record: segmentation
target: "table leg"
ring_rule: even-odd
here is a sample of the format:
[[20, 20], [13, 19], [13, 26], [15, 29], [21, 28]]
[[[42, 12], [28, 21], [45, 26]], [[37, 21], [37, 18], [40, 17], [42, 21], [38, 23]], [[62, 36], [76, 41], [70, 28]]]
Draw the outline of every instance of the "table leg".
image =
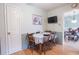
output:
[[39, 47], [39, 53], [42, 54], [42, 44], [40, 42]]

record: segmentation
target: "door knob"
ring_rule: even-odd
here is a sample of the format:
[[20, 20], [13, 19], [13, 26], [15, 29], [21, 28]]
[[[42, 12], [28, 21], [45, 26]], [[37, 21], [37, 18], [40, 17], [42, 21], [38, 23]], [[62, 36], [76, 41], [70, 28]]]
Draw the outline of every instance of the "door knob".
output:
[[9, 35], [12, 33], [8, 32], [8, 36]]

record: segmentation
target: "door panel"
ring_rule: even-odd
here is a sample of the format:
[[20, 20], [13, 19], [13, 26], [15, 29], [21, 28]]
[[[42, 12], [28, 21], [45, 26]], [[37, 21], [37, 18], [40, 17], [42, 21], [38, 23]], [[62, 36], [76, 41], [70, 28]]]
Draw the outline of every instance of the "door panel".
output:
[[7, 30], [8, 38], [8, 50], [9, 54], [13, 53], [21, 49], [21, 40], [20, 35], [21, 37], [20, 32], [20, 19], [19, 12], [17, 6], [11, 4], [7, 4], [7, 9], [6, 7], [7, 13], [6, 12], [7, 16], [7, 26], [8, 32]]

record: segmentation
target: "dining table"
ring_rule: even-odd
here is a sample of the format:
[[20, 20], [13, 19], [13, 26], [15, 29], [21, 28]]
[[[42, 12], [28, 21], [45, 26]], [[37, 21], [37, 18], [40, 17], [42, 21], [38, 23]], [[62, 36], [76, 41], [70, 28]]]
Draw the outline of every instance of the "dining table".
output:
[[[33, 36], [35, 40], [35, 45], [39, 45], [39, 52], [41, 55], [42, 52], [42, 48], [43, 50], [42, 45], [44, 42], [44, 33], [46, 35], [50, 35], [52, 33], [47, 32], [43, 32], [41, 33], [37, 33], [33, 34]], [[48, 39], [51, 40], [51, 37]]]

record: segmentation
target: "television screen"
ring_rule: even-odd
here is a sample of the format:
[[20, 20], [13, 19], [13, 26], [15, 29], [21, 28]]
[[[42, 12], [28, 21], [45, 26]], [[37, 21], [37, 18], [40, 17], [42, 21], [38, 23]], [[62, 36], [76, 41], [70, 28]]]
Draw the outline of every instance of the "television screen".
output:
[[48, 23], [57, 23], [57, 16], [52, 16], [54, 17], [49, 17], [48, 19]]

